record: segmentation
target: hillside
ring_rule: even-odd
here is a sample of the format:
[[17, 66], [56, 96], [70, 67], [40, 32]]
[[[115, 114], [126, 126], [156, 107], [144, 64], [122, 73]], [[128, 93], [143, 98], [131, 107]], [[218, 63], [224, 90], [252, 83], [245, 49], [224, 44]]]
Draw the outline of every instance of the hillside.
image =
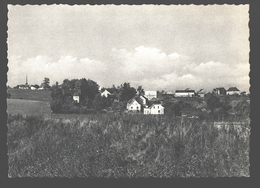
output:
[[11, 94], [10, 100], [11, 99], [21, 99], [28, 100], [45, 101], [51, 101], [51, 91], [49, 90], [31, 90], [13, 89], [8, 89], [7, 92]]

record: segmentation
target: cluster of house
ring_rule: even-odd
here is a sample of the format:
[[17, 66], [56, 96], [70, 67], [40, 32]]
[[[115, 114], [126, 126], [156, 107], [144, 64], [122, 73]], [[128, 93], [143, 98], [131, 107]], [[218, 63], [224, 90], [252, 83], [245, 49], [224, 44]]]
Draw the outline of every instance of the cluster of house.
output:
[[26, 77], [26, 83], [21, 85], [18, 85], [18, 89], [25, 89], [29, 90], [27, 89], [36, 90], [44, 90], [44, 88], [42, 87], [37, 86], [39, 87], [35, 87], [35, 85], [29, 85], [27, 79], [27, 75]]
[[128, 111], [138, 112], [142, 112], [144, 114], [164, 114], [164, 107], [161, 103], [160, 101], [155, 100], [157, 97], [157, 91], [145, 91], [145, 93], [143, 96], [139, 96], [129, 100], [126, 107]]
[[212, 92], [218, 95], [240, 95], [240, 90], [235, 87], [230, 87], [227, 91], [224, 87], [221, 87], [217, 88], [213, 89], [213, 90]]

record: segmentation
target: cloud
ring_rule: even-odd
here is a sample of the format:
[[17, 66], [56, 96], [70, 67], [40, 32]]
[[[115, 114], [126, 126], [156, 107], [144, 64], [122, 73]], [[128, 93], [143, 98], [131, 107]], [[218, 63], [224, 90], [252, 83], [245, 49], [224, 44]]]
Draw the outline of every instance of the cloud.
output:
[[23, 59], [20, 57], [13, 57], [9, 58], [9, 62], [8, 67], [9, 67], [8, 76], [8, 84], [15, 86], [16, 85], [25, 83], [25, 77], [27, 74], [29, 84], [41, 84], [44, 77], [49, 77], [52, 85], [57, 81], [60, 83], [66, 78], [70, 79], [79, 78], [77, 79], [84, 78], [89, 78], [101, 82], [103, 78], [103, 75], [106, 71], [106, 65], [96, 60], [92, 60], [88, 58], [77, 59], [76, 57], [70, 56], [62, 56], [58, 59], [53, 59], [47, 56], [40, 56], [40, 55], [33, 58]]
[[170, 90], [190, 88], [197, 90], [203, 88], [209, 91], [216, 87], [224, 87], [237, 86], [239, 89], [248, 91], [249, 83], [249, 64], [244, 63], [233, 64], [229, 64], [218, 61], [197, 62], [186, 55], [177, 52], [167, 53], [158, 48], [139, 46], [132, 50], [112, 48], [111, 53], [111, 58], [106, 61], [101, 61], [85, 57], [80, 59], [73, 56], [62, 56], [57, 59], [53, 59], [47, 56], [37, 56], [33, 58], [29, 58], [25, 59], [20, 56], [13, 56], [9, 58], [8, 84], [12, 86], [25, 83], [25, 75], [27, 74], [30, 84], [41, 84], [44, 77], [49, 77], [53, 85], [57, 80], [60, 84], [64, 79], [85, 78], [89, 78], [95, 80], [101, 87], [110, 87], [112, 84], [119, 85], [125, 82], [130, 82], [132, 86], [136, 87], [142, 85], [145, 90]]

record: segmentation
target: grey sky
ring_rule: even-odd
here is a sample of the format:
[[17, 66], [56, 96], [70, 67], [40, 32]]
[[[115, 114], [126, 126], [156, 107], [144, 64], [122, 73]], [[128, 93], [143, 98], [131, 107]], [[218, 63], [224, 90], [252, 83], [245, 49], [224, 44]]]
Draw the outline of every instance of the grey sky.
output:
[[98, 6], [36, 5], [18, 6], [8, 5], [8, 56], [9, 62], [8, 85], [14, 86], [25, 82], [26, 73], [30, 84], [40, 84], [44, 77], [49, 77], [53, 85], [57, 80], [60, 84], [64, 79], [83, 78], [89, 78], [95, 80], [101, 86], [107, 87], [113, 84], [118, 85], [128, 81], [134, 86], [142, 85], [147, 90], [170, 90], [190, 88], [197, 90], [203, 88], [210, 92], [214, 87], [224, 86], [225, 87], [236, 86], [241, 90], [249, 91], [249, 30], [248, 26], [249, 18], [249, 5], [217, 5], [207, 6], [187, 5], [157, 6], [153, 5], [131, 6], [116, 6], [112, 5]]

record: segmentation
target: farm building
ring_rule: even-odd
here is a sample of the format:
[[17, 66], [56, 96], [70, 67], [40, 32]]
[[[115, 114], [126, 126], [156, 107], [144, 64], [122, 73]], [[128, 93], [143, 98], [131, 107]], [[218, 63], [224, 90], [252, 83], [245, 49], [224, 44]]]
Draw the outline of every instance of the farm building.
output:
[[29, 89], [29, 85], [25, 85], [27, 84], [23, 85], [19, 85], [19, 87], [17, 88], [22, 89]]
[[205, 94], [205, 90], [204, 89], [200, 89], [197, 93], [198, 96], [202, 98], [204, 98]]
[[144, 108], [144, 114], [164, 114], [164, 107], [160, 104], [153, 104], [149, 107]]
[[218, 95], [226, 95], [226, 89], [224, 87], [221, 87], [213, 89], [213, 91], [212, 92]]
[[80, 99], [81, 91], [79, 90], [77, 91], [73, 94], [73, 100], [78, 103], [80, 102]]
[[101, 91], [101, 96], [104, 97], [106, 97], [107, 99], [108, 95], [111, 95], [111, 93], [105, 89], [102, 93]]
[[240, 92], [236, 87], [231, 87], [227, 90], [226, 94], [229, 95], [231, 95], [238, 94], [239, 96]]
[[176, 90], [175, 93], [175, 97], [193, 97], [195, 94], [195, 90], [191, 90], [188, 88], [189, 89], [181, 90]]
[[32, 90], [36, 90], [37, 88], [33, 86], [31, 86], [30, 89]]
[[157, 91], [145, 91], [145, 95], [144, 96], [149, 100], [154, 99], [152, 98], [157, 98]]
[[136, 99], [130, 99], [127, 103], [127, 110], [130, 111], [138, 111], [136, 112], [141, 111], [141, 105], [142, 104], [138, 103]]

